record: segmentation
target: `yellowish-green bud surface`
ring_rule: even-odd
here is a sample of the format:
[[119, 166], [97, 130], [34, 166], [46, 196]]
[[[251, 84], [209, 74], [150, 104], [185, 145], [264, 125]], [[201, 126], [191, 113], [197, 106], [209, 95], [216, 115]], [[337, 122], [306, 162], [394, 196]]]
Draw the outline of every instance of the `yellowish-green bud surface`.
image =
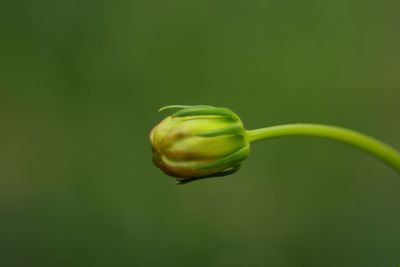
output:
[[226, 108], [207, 106], [168, 106], [160, 110], [175, 108], [176, 112], [163, 120], [153, 128], [150, 134], [150, 141], [152, 146], [153, 158], [153, 163], [165, 173], [180, 180], [218, 176], [222, 176], [235, 172], [239, 169], [242, 162], [248, 157], [250, 148], [243, 125], [239, 117], [233, 112]]

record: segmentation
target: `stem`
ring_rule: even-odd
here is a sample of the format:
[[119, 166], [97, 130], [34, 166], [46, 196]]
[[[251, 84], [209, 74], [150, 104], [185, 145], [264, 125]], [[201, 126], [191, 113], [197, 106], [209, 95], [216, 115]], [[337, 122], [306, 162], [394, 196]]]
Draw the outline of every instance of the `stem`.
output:
[[330, 139], [344, 143], [365, 151], [366, 152], [374, 156], [387, 164], [400, 174], [400, 152], [386, 144], [376, 139], [361, 133], [344, 128], [326, 125], [314, 124], [288, 124], [286, 125], [281, 125], [246, 131], [249, 142], [254, 142], [266, 139], [288, 136], [312, 136]]

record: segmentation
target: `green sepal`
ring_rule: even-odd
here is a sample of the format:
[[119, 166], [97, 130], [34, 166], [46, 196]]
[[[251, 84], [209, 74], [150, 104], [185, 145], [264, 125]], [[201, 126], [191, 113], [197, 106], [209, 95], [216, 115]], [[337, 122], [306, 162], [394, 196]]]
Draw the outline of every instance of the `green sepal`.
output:
[[209, 169], [222, 167], [223, 165], [232, 166], [232, 164], [238, 163], [244, 160], [248, 157], [250, 148], [248, 144], [247, 146], [241, 149], [236, 152], [229, 155], [221, 159], [208, 164], [206, 164], [198, 168], [203, 169]]
[[167, 106], [162, 107], [158, 110], [159, 112], [169, 109], [181, 109], [191, 107], [193, 106], [183, 105], [169, 105]]
[[207, 116], [209, 115], [222, 116], [227, 119], [235, 121], [239, 120], [239, 119], [235, 113], [228, 109], [224, 108], [215, 107], [209, 106], [191, 106], [193, 107], [189, 107], [181, 109], [172, 115], [173, 117], [177, 117], [198, 116]]
[[201, 133], [197, 134], [197, 136], [202, 137], [211, 137], [223, 135], [244, 135], [245, 133], [242, 126], [234, 125], [232, 126], [231, 126], [219, 129], [206, 131]]
[[236, 172], [240, 169], [241, 165], [239, 162], [238, 164], [231, 167], [226, 168], [228, 169], [222, 171], [215, 174], [208, 175], [199, 177], [187, 178], [176, 178], [178, 181], [178, 185], [182, 185], [195, 181], [203, 179], [210, 178], [221, 177], [229, 175]]

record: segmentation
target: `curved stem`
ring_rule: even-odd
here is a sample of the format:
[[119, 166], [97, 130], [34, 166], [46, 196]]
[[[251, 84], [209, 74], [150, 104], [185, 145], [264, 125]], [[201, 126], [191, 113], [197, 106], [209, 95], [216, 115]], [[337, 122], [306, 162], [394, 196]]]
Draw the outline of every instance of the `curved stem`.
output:
[[288, 136], [309, 136], [320, 137], [342, 142], [365, 151], [391, 166], [396, 171], [400, 174], [400, 152], [386, 144], [376, 139], [361, 133], [340, 127], [316, 124], [289, 124], [285, 125], [281, 125], [246, 131], [249, 142], [254, 142], [266, 139]]

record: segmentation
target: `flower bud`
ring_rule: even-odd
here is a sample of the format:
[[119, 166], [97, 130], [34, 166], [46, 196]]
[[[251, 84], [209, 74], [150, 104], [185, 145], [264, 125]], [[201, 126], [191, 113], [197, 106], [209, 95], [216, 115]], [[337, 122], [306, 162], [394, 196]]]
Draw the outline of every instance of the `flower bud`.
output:
[[239, 117], [229, 109], [209, 106], [168, 106], [160, 110], [172, 108], [177, 108], [178, 111], [166, 118], [153, 128], [150, 134], [150, 141], [152, 146], [153, 158], [153, 163], [165, 173], [175, 177], [179, 180], [220, 176], [226, 175], [235, 172], [240, 168], [241, 162], [247, 158], [249, 153], [249, 145], [243, 125]]

